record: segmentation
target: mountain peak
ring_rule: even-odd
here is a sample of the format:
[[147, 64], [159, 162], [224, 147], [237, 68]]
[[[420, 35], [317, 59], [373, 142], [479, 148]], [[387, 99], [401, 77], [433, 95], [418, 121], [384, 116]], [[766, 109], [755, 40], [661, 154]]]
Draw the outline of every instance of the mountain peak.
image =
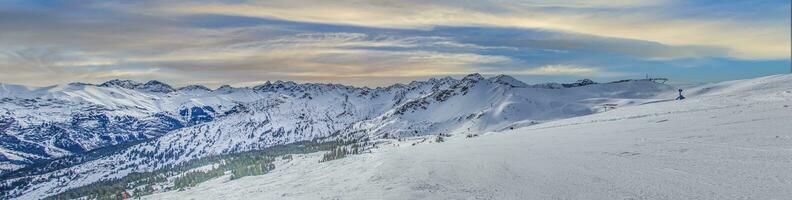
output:
[[[266, 83], [259, 85], [253, 87], [253, 90], [260, 91], [275, 91], [281, 89], [289, 89], [294, 88], [300, 86], [300, 84], [298, 84], [292, 81], [287, 81], [277, 80], [274, 82], [267, 81]], [[305, 85], [310, 85], [308, 84], [302, 84]]]
[[94, 84], [79, 82], [74, 82], [67, 84], [70, 86], [83, 86], [92, 85]]
[[491, 82], [506, 85], [513, 87], [526, 87], [529, 85], [516, 79], [510, 76], [502, 74], [496, 76], [491, 78]]
[[292, 81], [286, 81], [278, 80], [273, 83], [276, 85], [281, 85], [290, 86], [294, 86], [298, 84]]
[[564, 87], [579, 87], [589, 85], [597, 84], [597, 82], [595, 82], [589, 79], [582, 79], [575, 82], [576, 83], [567, 84], [563, 84]]
[[142, 85], [136, 87], [135, 89], [138, 89], [146, 91], [155, 92], [167, 93], [175, 91], [171, 86], [162, 82], [154, 80], [152, 80]]
[[472, 73], [474, 74], [470, 74], [464, 77], [462, 80], [472, 80], [479, 81], [484, 79], [484, 78], [481, 74], [477, 73]]
[[112, 79], [99, 85], [99, 87], [117, 87], [134, 90], [138, 90], [150, 92], [156, 92], [167, 93], [175, 91], [171, 86], [162, 82], [154, 80], [149, 81], [144, 84], [131, 80]]
[[183, 91], [212, 91], [212, 90], [202, 85], [190, 85], [179, 88], [178, 90]]
[[101, 87], [110, 87], [114, 86], [123, 88], [128, 89], [133, 89], [142, 84], [135, 81], [130, 80], [112, 79], [114, 80], [110, 80], [99, 85]]
[[231, 86], [229, 85], [223, 85], [219, 87], [214, 91], [223, 92], [230, 92], [235, 89]]
[[146, 83], [143, 85], [168, 85], [164, 83], [156, 80], [151, 80]]
[[451, 81], [455, 80], [455, 79], [449, 76], [446, 76], [441, 78], [433, 77], [426, 81], [426, 82], [435, 83], [439, 83]]

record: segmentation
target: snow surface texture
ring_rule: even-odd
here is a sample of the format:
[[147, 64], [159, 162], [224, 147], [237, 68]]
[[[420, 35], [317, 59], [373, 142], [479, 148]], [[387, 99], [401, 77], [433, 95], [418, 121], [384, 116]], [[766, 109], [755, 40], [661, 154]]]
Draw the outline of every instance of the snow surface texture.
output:
[[[292, 161], [278, 164], [275, 170], [265, 175], [230, 181], [225, 176], [184, 191], [174, 191], [152, 195], [146, 199], [789, 199], [792, 195], [792, 131], [792, 75], [779, 75], [753, 79], [711, 84], [688, 89], [685, 101], [656, 101], [585, 116], [559, 120], [470, 138], [459, 133], [442, 143], [416, 143], [420, 138], [383, 146], [372, 153], [351, 156], [343, 159], [319, 163], [320, 153], [298, 156]], [[677, 92], [671, 91], [660, 96], [673, 100]]]
[[[128, 148], [119, 153], [65, 168], [29, 177], [38, 180], [31, 185], [10, 190], [11, 195], [23, 199], [36, 199], [59, 193], [69, 189], [104, 180], [121, 177], [133, 172], [151, 171], [170, 164], [176, 164], [201, 157], [260, 149], [276, 145], [329, 137], [364, 138], [381, 138], [385, 136], [405, 138], [452, 133], [476, 133], [504, 130], [554, 120], [595, 113], [602, 111], [601, 104], [610, 103], [626, 106], [658, 101], [657, 95], [675, 90], [669, 86], [647, 81], [630, 81], [615, 83], [592, 84], [589, 80], [567, 85], [528, 85], [507, 76], [485, 78], [477, 74], [472, 74], [460, 79], [446, 78], [415, 82], [374, 89], [324, 84], [298, 84], [291, 82], [274, 82], [250, 88], [222, 87], [211, 92], [196, 86], [182, 88], [178, 92], [162, 93], [170, 90], [152, 86], [158, 83], [142, 84], [125, 81], [113, 81], [114, 88], [166, 97], [164, 101], [152, 101], [154, 105], [182, 105], [180, 98], [203, 104], [210, 99], [224, 99], [236, 106], [224, 106], [224, 111], [211, 121], [175, 130], [149, 141]], [[237, 98], [250, 100], [245, 102], [235, 102]], [[203, 95], [200, 99], [189, 95]], [[18, 179], [5, 180], [7, 184]], [[222, 95], [235, 95], [228, 98]]]
[[240, 104], [264, 98], [265, 94], [255, 92], [248, 88], [240, 88], [233, 91], [224, 93], [201, 90], [195, 86], [175, 90], [164, 83], [153, 81], [143, 84], [131, 81], [112, 80], [100, 85], [77, 83], [44, 87], [30, 87], [6, 84], [0, 84], [0, 143], [0, 174], [6, 170], [13, 170], [30, 164], [34, 162], [78, 154], [104, 147], [135, 141], [139, 141], [158, 137], [172, 130], [212, 120]]

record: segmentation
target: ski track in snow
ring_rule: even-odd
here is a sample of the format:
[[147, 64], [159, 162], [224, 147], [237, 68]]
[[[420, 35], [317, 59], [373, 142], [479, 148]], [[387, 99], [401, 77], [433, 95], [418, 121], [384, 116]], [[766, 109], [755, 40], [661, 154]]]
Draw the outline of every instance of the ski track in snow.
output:
[[184, 191], [174, 191], [148, 196], [144, 199], [788, 199], [792, 198], [792, 131], [792, 84], [790, 76], [773, 76], [755, 79], [728, 82], [691, 88], [691, 94], [686, 101], [662, 101], [636, 106], [630, 106], [596, 114], [549, 122], [467, 139], [460, 132], [442, 143], [423, 143], [413, 146], [414, 140], [393, 143], [366, 154], [354, 155], [340, 160], [318, 163], [322, 153], [295, 156], [293, 161], [279, 163], [274, 171], [267, 174], [229, 181], [227, 177], [218, 178]]

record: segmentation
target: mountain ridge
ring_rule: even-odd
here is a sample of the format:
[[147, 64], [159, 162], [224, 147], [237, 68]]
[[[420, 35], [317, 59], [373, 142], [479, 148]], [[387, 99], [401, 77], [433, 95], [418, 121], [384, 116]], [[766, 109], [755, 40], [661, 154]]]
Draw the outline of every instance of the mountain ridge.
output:
[[[113, 79], [97, 84], [78, 82], [72, 82], [64, 85], [34, 86], [28, 86], [20, 84], [0, 83], [0, 94], [17, 93], [40, 91], [44, 91], [71, 86], [87, 86], [110, 87], [119, 87], [132, 90], [138, 90], [152, 92], [168, 93], [183, 90], [195, 90], [193, 89], [215, 91], [219, 90], [236, 89], [271, 87], [275, 85], [282, 87], [292, 87], [300, 85], [319, 85], [348, 87], [358, 89], [381, 89], [397, 87], [419, 83], [432, 83], [440, 81], [472, 79], [485, 79], [484, 76], [478, 73], [472, 73], [458, 79], [448, 76], [440, 77], [431, 77], [425, 80], [415, 80], [408, 83], [395, 83], [390, 85], [373, 87], [365, 86], [358, 86], [330, 83], [318, 83], [312, 82], [298, 83], [293, 81], [283, 80], [267, 81], [262, 84], [248, 86], [236, 87], [228, 85], [222, 85], [216, 89], [212, 89], [206, 86], [193, 84], [176, 88], [167, 83], [156, 80], [150, 80], [144, 83], [139, 82], [129, 79]], [[498, 80], [505, 84], [514, 84], [518, 87], [536, 87], [549, 84], [563, 84], [561, 83], [549, 82], [534, 84], [527, 84], [511, 76], [503, 74], [499, 74], [488, 78], [492, 80]], [[582, 79], [575, 82], [586, 82], [597, 83], [588, 79]], [[4, 89], [10, 87], [15, 89]], [[642, 80], [640, 79], [630, 79], [633, 80]], [[567, 84], [569, 87], [573, 84]]]
[[[136, 119], [149, 118], [156, 115], [167, 119], [153, 122], [169, 122], [174, 129], [153, 129], [161, 132], [130, 141], [147, 141], [127, 148], [114, 154], [36, 173], [24, 177], [62, 177], [58, 180], [44, 185], [32, 183], [27, 189], [16, 188], [10, 191], [13, 196], [28, 193], [41, 195], [57, 193], [76, 187], [109, 177], [122, 177], [132, 172], [144, 172], [210, 155], [219, 155], [267, 148], [272, 146], [319, 139], [350, 141], [375, 141], [384, 137], [407, 137], [444, 134], [460, 130], [472, 132], [501, 130], [519, 124], [527, 124], [600, 112], [599, 104], [606, 102], [614, 102], [627, 105], [653, 100], [653, 95], [673, 90], [670, 86], [647, 81], [579, 85], [556, 88], [527, 85], [507, 76], [486, 78], [479, 74], [472, 74], [459, 79], [448, 77], [375, 88], [347, 86], [335, 84], [300, 84], [288, 81], [275, 81], [251, 87], [218, 89], [213, 91], [187, 92], [180, 90], [169, 92], [139, 88], [140, 83], [120, 81], [104, 86], [83, 85], [79, 88], [46, 88], [49, 92], [33, 101], [39, 103], [45, 97], [58, 98], [65, 102], [77, 102], [96, 107], [101, 119], [118, 117]], [[16, 119], [11, 127], [22, 127], [33, 120], [20, 117], [32, 109], [10, 109], [5, 101], [0, 109], [12, 113], [11, 117]], [[68, 127], [61, 124], [87, 124], [109, 124], [105, 121], [86, 118], [90, 120], [52, 120], [57, 127]], [[31, 110], [28, 116], [40, 116], [57, 103]], [[0, 134], [14, 136], [17, 129], [4, 129]], [[41, 143], [51, 149], [63, 149], [50, 143]], [[84, 147], [83, 140], [73, 140], [79, 147]], [[66, 112], [75, 111], [71, 108], [53, 110]], [[102, 133], [89, 136], [101, 139]], [[2, 154], [19, 155], [5, 150]], [[60, 118], [74, 119], [70, 114]], [[15, 178], [5, 184], [23, 179]], [[73, 139], [75, 134], [64, 134]]]
[[473, 132], [480, 135], [453, 132], [446, 136], [436, 135], [420, 137], [391, 139], [373, 151], [328, 162], [315, 162], [331, 153], [316, 153], [296, 155], [291, 159], [278, 160], [273, 171], [252, 177], [236, 178], [232, 175], [219, 175], [213, 179], [182, 190], [174, 190], [141, 197], [147, 199], [226, 198], [235, 199], [268, 198], [279, 199], [520, 199], [528, 198], [549, 199], [784, 199], [792, 195], [789, 166], [792, 124], [787, 123], [792, 117], [792, 75], [775, 75], [766, 77], [709, 84], [685, 89], [686, 100], [674, 101], [676, 90], [660, 94], [660, 101], [648, 102], [583, 116], [568, 118], [495, 132]]

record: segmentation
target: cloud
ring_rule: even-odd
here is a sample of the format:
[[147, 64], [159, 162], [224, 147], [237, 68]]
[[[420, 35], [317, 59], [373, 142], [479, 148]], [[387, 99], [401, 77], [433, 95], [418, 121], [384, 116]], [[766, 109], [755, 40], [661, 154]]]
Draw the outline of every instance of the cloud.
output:
[[671, 2], [667, 0], [599, 0], [595, 1], [577, 0], [529, 0], [527, 1], [519, 1], [514, 3], [521, 3], [526, 6], [539, 7], [557, 7], [580, 8], [613, 8], [636, 7], [655, 6]]
[[[473, 71], [471, 69], [483, 64], [493, 64], [514, 62], [509, 57], [494, 55], [483, 55], [472, 53], [456, 53], [421, 50], [422, 47], [447, 44], [415, 42], [427, 40], [423, 38], [388, 38], [374, 37], [363, 34], [330, 33], [326, 34], [300, 34], [275, 38], [267, 40], [230, 44], [219, 52], [214, 48], [200, 48], [188, 49], [161, 55], [128, 58], [128, 62], [145, 62], [175, 70], [184, 71], [214, 72], [239, 75], [243, 80], [247, 75], [251, 79], [263, 77], [279, 77], [285, 79], [337, 82], [344, 82], [345, 79], [389, 77], [424, 77]], [[375, 49], [385, 47], [412, 47], [416, 50], [387, 50]], [[430, 41], [445, 41], [433, 37]]]
[[[279, 79], [313, 82], [329, 82], [371, 86], [384, 85], [431, 76], [462, 75], [470, 73], [531, 75], [540, 77], [561, 76], [619, 77], [656, 70], [692, 70], [714, 64], [723, 65], [740, 61], [744, 67], [752, 63], [763, 64], [764, 59], [788, 61], [789, 50], [788, 3], [782, 13], [775, 9], [761, 6], [762, 13], [735, 10], [740, 16], [718, 10], [720, 5], [701, 5], [675, 0], [610, 0], [594, 1], [572, 0], [468, 1], [444, 0], [422, 1], [406, 0], [362, 1], [354, 0], [322, 1], [317, 0], [297, 1], [274, 0], [249, 2], [245, 1], [223, 2], [206, 0], [202, 1], [104, 1], [56, 2], [41, 4], [22, 1], [0, 3], [0, 72], [0, 82], [43, 85], [76, 81], [101, 82], [111, 78], [158, 79], [177, 85], [196, 84], [220, 85], [225, 84], [250, 84]], [[739, 8], [758, 3], [730, 3], [731, 7]]]
[[[650, 41], [668, 45], [689, 46], [705, 46], [723, 48], [729, 50], [724, 56], [745, 59], [783, 59], [789, 56], [789, 19], [749, 20], [714, 18], [698, 18], [669, 16], [652, 7], [670, 3], [666, 1], [605, 1], [597, 3], [590, 1], [564, 1], [552, 3], [548, 1], [531, 1], [523, 3], [512, 1], [502, 1], [494, 3], [469, 2], [466, 7], [454, 2], [394, 1], [302, 1], [298, 2], [274, 0], [261, 3], [233, 4], [188, 4], [156, 8], [160, 12], [170, 14], [211, 14], [269, 18], [305, 22], [387, 28], [422, 29], [430, 29], [436, 26], [483, 26], [543, 29], [598, 36]], [[549, 6], [562, 9], [545, 9]]]
[[97, 72], [87, 73], [81, 73], [76, 76], [82, 79], [93, 80], [107, 80], [115, 78], [122, 77], [128, 79], [143, 79], [162, 73], [159, 68], [148, 68], [150, 69], [138, 70], [109, 70]]
[[578, 66], [568, 65], [547, 65], [539, 67], [525, 70], [517, 72], [517, 74], [526, 75], [591, 75], [601, 73], [601, 70], [594, 68]]
[[[155, 78], [163, 80], [175, 80], [178, 84], [190, 79], [189, 84], [202, 83], [213, 85], [222, 83], [213, 80], [222, 79], [226, 84], [231, 83], [262, 82], [262, 79], [285, 79], [301, 81], [330, 82], [364, 85], [379, 85], [392, 84], [394, 80], [407, 80], [419, 77], [426, 77], [448, 74], [472, 73], [480, 65], [516, 62], [509, 57], [497, 55], [484, 55], [466, 52], [446, 52], [425, 50], [429, 48], [488, 49], [475, 45], [458, 43], [448, 38], [440, 37], [401, 37], [385, 35], [371, 35], [359, 33], [333, 32], [335, 33], [301, 33], [280, 36], [262, 40], [239, 40], [222, 44], [204, 46], [200, 45], [157, 54], [142, 54], [128, 55], [118, 59], [109, 59], [99, 56], [80, 52], [46, 49], [26, 49], [10, 51], [1, 60], [16, 61], [7, 65], [0, 65], [0, 68], [16, 71], [26, 75], [20, 76], [0, 76], [5, 80], [32, 82], [17, 77], [45, 76], [47, 74], [88, 82], [101, 82], [107, 79], [116, 78], [136, 79]], [[371, 81], [383, 78], [390, 81]], [[38, 70], [42, 67], [55, 70]]]
[[[148, 62], [183, 70], [200, 68], [206, 70], [213, 68], [212, 63], [224, 64], [218, 70], [230, 71], [241, 70], [254, 70], [260, 68], [278, 69], [287, 71], [268, 71], [267, 73], [278, 73], [284, 75], [290, 75], [298, 73], [305, 75], [319, 73], [338, 76], [378, 76], [374, 71], [396, 71], [411, 67], [429, 69], [419, 70], [428, 73], [440, 73], [445, 68], [482, 64], [508, 62], [512, 60], [505, 56], [442, 52], [422, 50], [426, 47], [470, 46], [455, 43], [444, 38], [406, 37], [383, 37], [357, 33], [327, 33], [321, 34], [314, 33], [310, 34], [300, 34], [277, 37], [267, 40], [250, 41], [230, 44], [223, 46], [204, 47], [190, 48], [158, 55], [150, 55], [126, 58], [125, 62]], [[408, 47], [416, 49], [404, 50], [381, 50], [376, 48], [391, 48], [394, 47]], [[390, 74], [390, 76], [401, 76], [407, 74], [419, 74], [415, 71], [403, 71], [398, 74]], [[201, 63], [211, 64], [207, 67], [201, 67]], [[186, 63], [183, 65], [169, 65], [174, 63]], [[319, 70], [321, 68], [333, 70]]]
[[635, 74], [630, 73], [609, 71], [601, 68], [564, 64], [553, 64], [551, 65], [545, 65], [534, 67], [520, 67], [515, 69], [501, 70], [496, 71], [483, 69], [479, 69], [478, 73], [491, 75], [502, 74], [506, 74], [520, 76], [520, 75], [543, 76], [563, 76], [586, 77], [608, 77], [631, 76]]

